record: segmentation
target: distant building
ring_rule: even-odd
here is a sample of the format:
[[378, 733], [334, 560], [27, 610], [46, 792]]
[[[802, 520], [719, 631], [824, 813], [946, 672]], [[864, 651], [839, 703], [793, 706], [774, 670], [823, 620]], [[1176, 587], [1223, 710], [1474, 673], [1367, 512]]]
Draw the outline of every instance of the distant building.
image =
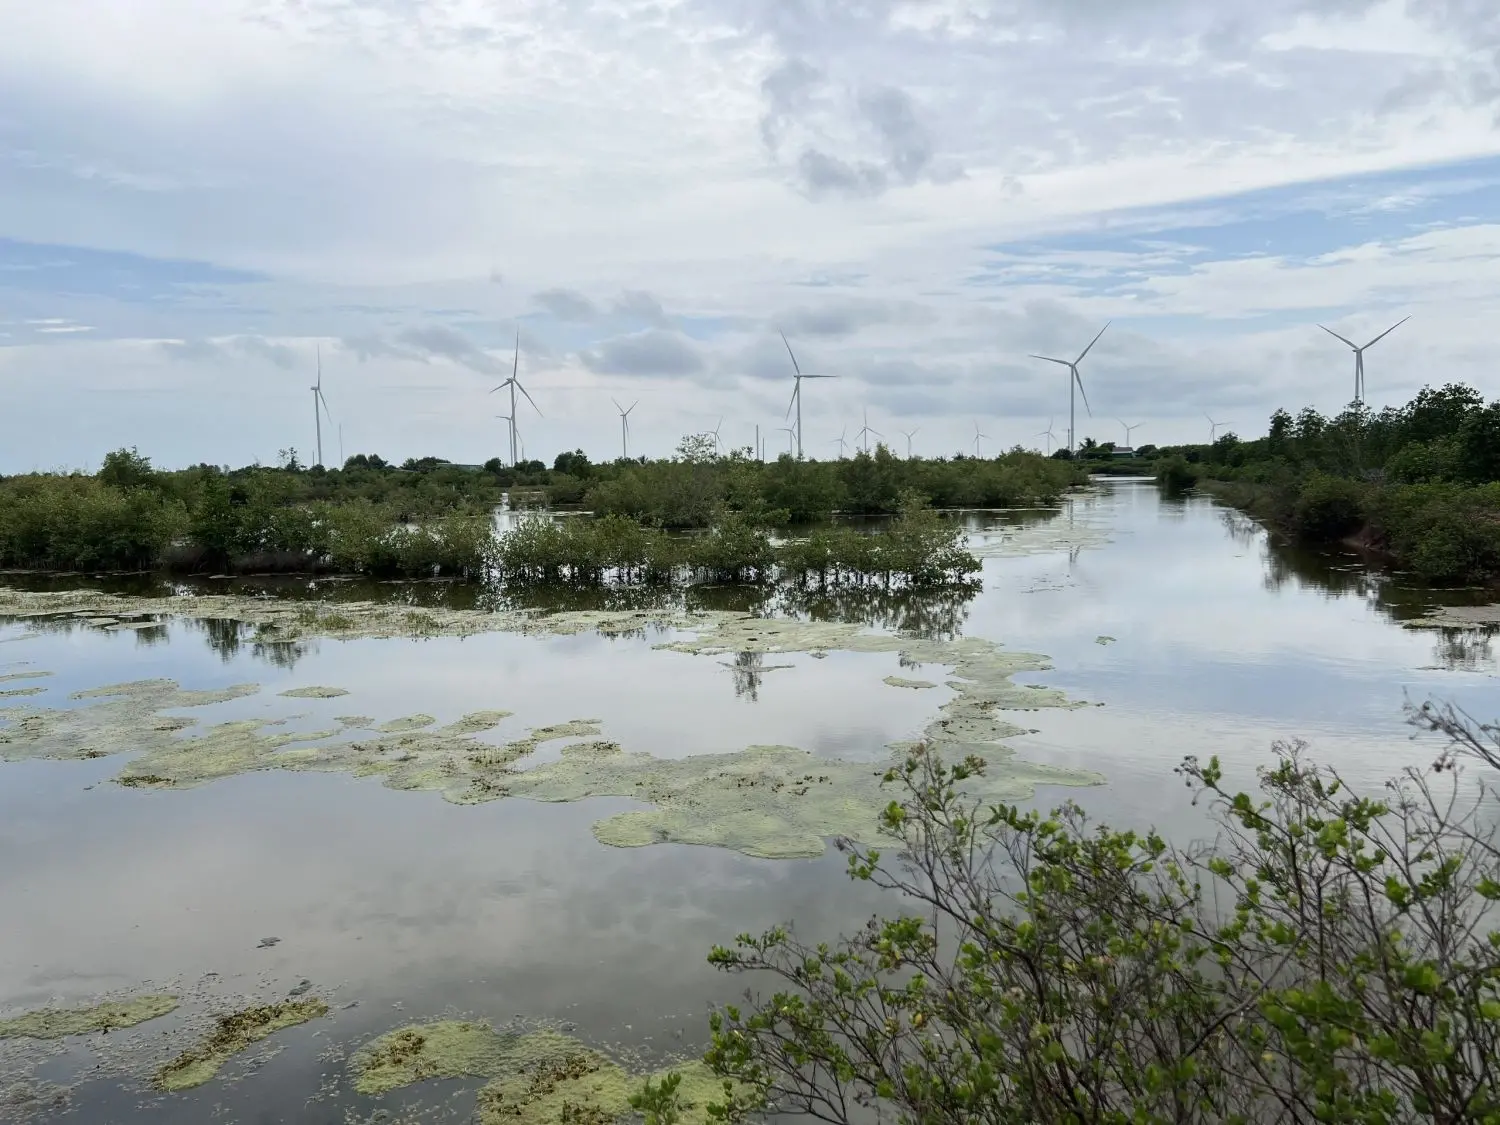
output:
[[1111, 456], [1118, 458], [1131, 458], [1135, 456], [1135, 451], [1130, 447], [1125, 447], [1115, 446], [1111, 452]]

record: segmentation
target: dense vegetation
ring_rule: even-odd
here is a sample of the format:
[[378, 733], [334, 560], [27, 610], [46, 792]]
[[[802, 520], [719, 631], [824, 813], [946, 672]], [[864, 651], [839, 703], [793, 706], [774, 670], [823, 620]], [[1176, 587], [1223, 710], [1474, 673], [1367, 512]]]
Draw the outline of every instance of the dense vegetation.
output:
[[[1500, 730], [1430, 706], [1411, 713], [1414, 725], [1449, 735], [1450, 744], [1430, 769], [1411, 769], [1377, 798], [1362, 797], [1289, 745], [1261, 772], [1259, 797], [1226, 787], [1219, 763], [1186, 760], [1178, 772], [1220, 830], [1216, 843], [1183, 850], [1157, 836], [1094, 825], [1073, 805], [1048, 814], [970, 802], [961, 784], [985, 767], [980, 759], [944, 764], [920, 748], [886, 778], [901, 790], [884, 815], [884, 830], [901, 850], [899, 862], [846, 842], [850, 875], [901, 895], [901, 911], [833, 944], [807, 944], [783, 926], [712, 951], [710, 962], [729, 972], [770, 978], [778, 991], [714, 1012], [708, 1062], [728, 1083], [716, 1118], [734, 1122], [765, 1108], [841, 1124], [870, 1120], [1031, 1125], [1169, 1122], [1498, 1123], [1500, 1116], [1500, 849], [1485, 801], [1456, 769], [1460, 760], [1500, 769]], [[680, 1119], [671, 1080], [644, 1089], [634, 1102], [652, 1125]]]
[[1157, 463], [1157, 478], [1169, 489], [1201, 484], [1261, 518], [1291, 539], [1314, 544], [1350, 540], [1387, 554], [1398, 564], [1435, 583], [1480, 580], [1500, 575], [1500, 399], [1487, 405], [1475, 389], [1452, 383], [1440, 389], [1425, 388], [1409, 403], [1375, 412], [1356, 404], [1330, 420], [1309, 407], [1294, 416], [1281, 409], [1272, 416], [1267, 437], [1247, 442], [1227, 433], [1211, 445], [1165, 450]]
[[[978, 567], [956, 547], [957, 537], [922, 506], [1030, 506], [1049, 503], [1085, 475], [1075, 466], [1020, 452], [989, 460], [900, 461], [883, 449], [836, 462], [757, 462], [738, 455], [720, 456], [702, 438], [688, 438], [673, 461], [591, 464], [581, 452], [560, 454], [551, 471], [540, 465], [463, 467], [427, 457], [396, 467], [364, 454], [349, 459], [342, 470], [303, 469], [289, 450], [281, 466], [229, 470], [207, 465], [162, 472], [132, 449], [111, 453], [97, 475], [32, 474], [0, 479], [0, 567], [79, 571], [163, 569], [197, 573], [327, 571], [382, 576], [478, 576], [496, 567], [511, 580], [656, 582], [684, 577], [759, 579], [774, 574], [827, 586], [859, 580], [920, 585], [959, 579]], [[516, 504], [581, 505], [602, 514], [598, 520], [527, 521], [497, 542], [490, 513], [508, 491]], [[772, 546], [771, 529], [815, 522], [839, 511], [893, 514], [906, 511], [889, 533], [873, 537], [829, 526]], [[687, 529], [702, 535], [667, 535]]]

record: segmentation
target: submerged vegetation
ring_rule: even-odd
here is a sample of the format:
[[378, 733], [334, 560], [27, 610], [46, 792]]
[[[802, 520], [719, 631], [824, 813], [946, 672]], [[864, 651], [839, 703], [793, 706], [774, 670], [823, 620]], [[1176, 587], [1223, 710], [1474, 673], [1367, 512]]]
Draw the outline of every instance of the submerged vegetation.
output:
[[1475, 389], [1454, 383], [1438, 389], [1426, 388], [1405, 405], [1376, 412], [1358, 403], [1331, 419], [1307, 407], [1294, 416], [1282, 409], [1272, 416], [1267, 437], [1246, 442], [1226, 433], [1211, 445], [1167, 450], [1157, 464], [1157, 479], [1168, 489], [1179, 490], [1196, 484], [1255, 514], [1291, 540], [1317, 545], [1347, 541], [1382, 554], [1429, 582], [1450, 583], [1500, 578], [1500, 400], [1487, 404]]
[[[159, 471], [133, 449], [110, 453], [98, 474], [30, 474], [0, 479], [0, 568], [78, 571], [161, 569], [185, 573], [337, 572], [385, 577], [484, 576], [499, 559], [514, 575], [555, 569], [587, 582], [603, 570], [657, 576], [688, 572], [716, 578], [761, 576], [777, 563], [766, 529], [827, 519], [836, 512], [896, 514], [922, 504], [941, 507], [1006, 507], [1047, 505], [1086, 476], [1072, 465], [1017, 451], [994, 459], [899, 460], [885, 449], [832, 463], [782, 459], [767, 465], [736, 454], [724, 457], [688, 439], [673, 460], [592, 465], [581, 453], [564, 454], [551, 471], [455, 466], [429, 457], [398, 468], [362, 454], [335, 470], [301, 468], [291, 455], [281, 468], [200, 466], [178, 471]], [[909, 546], [894, 548], [889, 559], [872, 556], [847, 537], [827, 531], [802, 572], [932, 581], [933, 563], [945, 574], [962, 559], [907, 558]], [[531, 500], [584, 506], [608, 518], [593, 532], [587, 522], [568, 521], [568, 533], [548, 539], [536, 525], [519, 538], [495, 537], [493, 511], [508, 495], [518, 507]], [[705, 530], [702, 537], [669, 538], [671, 530]]]
[[[1153, 832], [1114, 831], [1068, 805], [1049, 814], [974, 800], [963, 793], [982, 761], [948, 761], [920, 747], [887, 776], [897, 792], [883, 815], [883, 831], [901, 857], [849, 843], [849, 875], [901, 896], [903, 910], [833, 944], [808, 944], [782, 926], [713, 950], [708, 960], [727, 972], [772, 980], [777, 991], [714, 1012], [708, 1064], [740, 1088], [715, 1111], [719, 1121], [736, 1122], [763, 1109], [841, 1124], [870, 1120], [1028, 1122], [1204, 1122], [1500, 1122], [1500, 938], [1494, 905], [1500, 898], [1500, 848], [1484, 794], [1462, 784], [1459, 761], [1500, 769], [1500, 729], [1428, 706], [1411, 713], [1413, 724], [1452, 739], [1430, 769], [1411, 769], [1377, 798], [1362, 797], [1297, 746], [1280, 745], [1254, 796], [1227, 787], [1218, 762], [1187, 759], [1177, 771], [1220, 829], [1214, 845], [1176, 848]], [[647, 1086], [637, 1097], [670, 1121], [672, 1092]]]

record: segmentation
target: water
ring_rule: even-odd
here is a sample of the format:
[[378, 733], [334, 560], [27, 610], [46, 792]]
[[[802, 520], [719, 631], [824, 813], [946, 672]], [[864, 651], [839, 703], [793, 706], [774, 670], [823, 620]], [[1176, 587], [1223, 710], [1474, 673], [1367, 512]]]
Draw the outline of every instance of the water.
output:
[[[0, 764], [0, 1018], [37, 1005], [150, 986], [183, 988], [188, 1012], [277, 997], [307, 979], [332, 1003], [331, 1017], [278, 1035], [199, 1090], [163, 1098], [91, 1071], [97, 1058], [81, 1046], [41, 1062], [40, 1077], [70, 1086], [76, 1120], [340, 1122], [410, 1105], [426, 1120], [465, 1120], [477, 1083], [434, 1083], [379, 1102], [352, 1094], [342, 1055], [389, 1028], [454, 1011], [496, 1020], [563, 1021], [587, 1042], [633, 1050], [651, 1062], [703, 1046], [707, 1006], [737, 998], [745, 982], [717, 975], [703, 960], [710, 946], [791, 918], [805, 937], [835, 937], [891, 903], [844, 877], [842, 857], [763, 861], [718, 848], [660, 845], [631, 850], [600, 846], [589, 826], [631, 803], [611, 798], [551, 806], [513, 799], [467, 808], [344, 775], [257, 772], [178, 792], [137, 791], [110, 784], [121, 759]], [[1365, 570], [1353, 559], [1298, 555], [1273, 546], [1254, 524], [1205, 500], [1164, 501], [1149, 483], [1107, 481], [1054, 516], [968, 516], [985, 559], [984, 591], [972, 600], [830, 599], [801, 607], [814, 615], [866, 614], [876, 626], [952, 630], [1051, 656], [1055, 669], [1021, 677], [1102, 706], [1025, 713], [1035, 732], [1013, 741], [1024, 759], [1103, 772], [1105, 787], [1038, 793], [1041, 803], [1074, 796], [1098, 817], [1190, 835], [1202, 827], [1171, 771], [1185, 754], [1221, 755], [1234, 779], [1247, 783], [1277, 739], [1306, 739], [1314, 755], [1368, 787], [1433, 754], [1403, 723], [1402, 700], [1449, 699], [1489, 718], [1499, 669], [1483, 635], [1405, 629], [1401, 623], [1441, 597]], [[503, 742], [530, 727], [588, 717], [626, 747], [668, 758], [777, 742], [840, 758], [880, 758], [887, 742], [915, 736], [950, 692], [892, 690], [881, 679], [903, 671], [894, 654], [840, 653], [733, 659], [653, 650], [671, 635], [330, 641], [259, 647], [235, 628], [178, 622], [140, 633], [73, 627], [22, 640], [23, 624], [0, 624], [0, 674], [43, 669], [41, 703], [66, 707], [68, 692], [124, 680], [169, 676], [194, 689], [258, 681], [262, 693], [211, 708], [204, 719], [279, 716], [313, 730], [334, 714], [430, 714], [442, 721], [489, 707], [516, 712], [486, 738]], [[155, 1062], [182, 1042], [178, 1016], [109, 1039]], [[460, 603], [474, 595], [462, 586], [335, 586], [340, 595]], [[275, 693], [307, 684], [349, 689], [337, 700], [289, 700]], [[745, 606], [763, 598], [748, 591], [698, 591], [699, 601]], [[25, 1064], [12, 1045], [0, 1044], [0, 1075]], [[0, 1120], [27, 1112], [0, 1104]]]

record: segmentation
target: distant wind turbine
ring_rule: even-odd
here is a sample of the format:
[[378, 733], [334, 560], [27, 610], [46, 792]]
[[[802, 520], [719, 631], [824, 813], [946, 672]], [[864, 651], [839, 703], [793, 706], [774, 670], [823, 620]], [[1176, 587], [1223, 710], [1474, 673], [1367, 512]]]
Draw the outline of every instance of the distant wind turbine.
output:
[[795, 407], [796, 415], [795, 435], [796, 445], [796, 457], [800, 460], [803, 456], [803, 437], [800, 386], [803, 379], [832, 378], [836, 376], [822, 375], [803, 375], [783, 331], [780, 334], [787, 349], [794, 367], [794, 391], [787, 413], [788, 418]]
[[789, 440], [789, 455], [795, 454], [794, 446], [796, 430], [795, 427], [778, 427], [778, 432], [787, 432]]
[[1049, 417], [1049, 423], [1047, 428], [1033, 436], [1042, 436], [1047, 439], [1046, 450], [1049, 457], [1051, 454], [1051, 443], [1056, 440], [1056, 436], [1052, 429], [1055, 418]]
[[912, 459], [912, 438], [920, 430], [920, 426], [910, 431], [900, 431], [906, 439], [907, 445], [907, 460]]
[[1074, 361], [1032, 354], [1031, 358], [1035, 358], [1065, 366], [1070, 369], [1070, 406], [1068, 436], [1068, 449], [1071, 454], [1075, 447], [1076, 417], [1074, 395], [1075, 385], [1078, 394], [1082, 395], [1086, 409], [1091, 417], [1091, 412], [1078, 369], [1079, 365], [1110, 324], [1108, 321], [1104, 327]]
[[1204, 414], [1210, 425], [1210, 444], [1216, 441], [1218, 428], [1228, 425], [1227, 423], [1219, 422], [1212, 419], [1210, 415]]
[[1120, 423], [1125, 432], [1126, 437], [1125, 446], [1131, 448], [1131, 436], [1135, 428], [1140, 428], [1141, 423], [1131, 425], [1124, 422], [1123, 419], [1117, 419]]
[[622, 459], [628, 460], [628, 415], [638, 404], [638, 400], [628, 409], [621, 407], [618, 401], [611, 399], [620, 415], [622, 427]]
[[321, 352], [319, 343], [316, 350], [317, 362], [317, 376], [315, 384], [310, 388], [314, 395], [314, 405], [316, 436], [316, 464], [320, 467], [323, 463], [321, 439], [321, 422], [324, 416], [328, 417], [331, 423], [331, 415], [321, 389]]
[[512, 468], [519, 463], [518, 456], [519, 437], [516, 421], [516, 395], [517, 389], [535, 409], [539, 417], [543, 414], [519, 380], [518, 375], [519, 343], [519, 331], [517, 329], [513, 359], [513, 372], [511, 377], [500, 384], [492, 388], [490, 393], [509, 387], [510, 391], [510, 412], [508, 416], [509, 424]]
[[1320, 324], [1318, 326], [1351, 348], [1355, 357], [1355, 385], [1354, 402], [1362, 404], [1364, 400], [1365, 390], [1364, 352], [1380, 340], [1410, 319], [1408, 315], [1363, 345], [1357, 345], [1347, 338]]
[[864, 453], [868, 454], [868, 438], [873, 435], [877, 438], [885, 436], [879, 432], [874, 430], [868, 426], [868, 413], [867, 408], [863, 411], [863, 424], [861, 428], [857, 433], [857, 440], [862, 440]]
[[847, 431], [847, 425], [842, 429], [838, 438], [832, 439], [829, 443], [837, 446], [839, 450], [839, 459], [842, 460], [846, 454], [847, 443], [846, 439]]
[[981, 432], [977, 420], [975, 420], [974, 425], [975, 430], [974, 445], [976, 460], [980, 455], [980, 439], [989, 437]]

